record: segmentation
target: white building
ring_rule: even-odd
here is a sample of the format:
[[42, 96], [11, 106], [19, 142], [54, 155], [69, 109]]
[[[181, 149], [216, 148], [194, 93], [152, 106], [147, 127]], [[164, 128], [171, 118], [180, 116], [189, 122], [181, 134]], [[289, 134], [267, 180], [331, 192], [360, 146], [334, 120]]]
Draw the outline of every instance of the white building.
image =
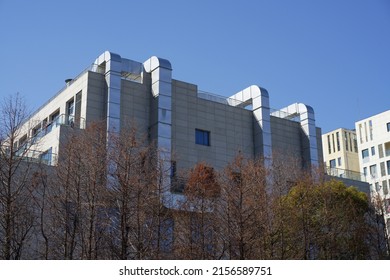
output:
[[362, 120], [355, 123], [357, 133], [357, 137], [361, 172], [365, 174], [370, 184], [371, 194], [372, 197], [379, 197], [383, 200], [385, 212], [385, 218], [389, 232], [390, 222], [390, 197], [389, 193], [390, 181], [390, 110], [384, 112]]

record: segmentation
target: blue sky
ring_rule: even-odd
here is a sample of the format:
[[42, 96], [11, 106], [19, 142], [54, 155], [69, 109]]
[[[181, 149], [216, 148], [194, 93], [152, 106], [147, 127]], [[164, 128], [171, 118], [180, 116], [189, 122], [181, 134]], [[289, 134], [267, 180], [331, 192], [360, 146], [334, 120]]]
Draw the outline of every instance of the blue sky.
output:
[[198, 0], [102, 1], [98, 0], [36, 1], [0, 0], [0, 48], [1, 54], [0, 81], [0, 99], [17, 92], [23, 96], [32, 111], [64, 87], [64, 79], [75, 76], [88, 66], [106, 49], [128, 58], [142, 62], [154, 55], [168, 59], [173, 67], [173, 78], [196, 84], [199, 89], [225, 96], [229, 96], [253, 84], [260, 85], [269, 91], [271, 108], [281, 108], [297, 101], [313, 106], [316, 116], [316, 124], [323, 129], [323, 133], [340, 127], [353, 128], [356, 121], [390, 109], [390, 0], [293, 0], [214, 1]]

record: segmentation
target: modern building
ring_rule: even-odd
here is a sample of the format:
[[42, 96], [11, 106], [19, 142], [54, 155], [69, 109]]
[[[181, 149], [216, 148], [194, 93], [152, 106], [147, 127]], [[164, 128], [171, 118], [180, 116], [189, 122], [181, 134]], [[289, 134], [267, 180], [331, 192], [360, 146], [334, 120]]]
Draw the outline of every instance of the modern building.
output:
[[360, 171], [358, 152], [358, 146], [356, 136], [356, 131], [342, 128], [340, 128], [322, 135], [322, 145], [324, 161], [324, 165], [326, 169], [327, 174], [338, 177], [347, 178], [357, 180], [365, 180]]
[[362, 120], [355, 123], [355, 127], [357, 132], [357, 136], [359, 156], [361, 172], [365, 174], [370, 184], [371, 194], [372, 198], [380, 198], [383, 202], [383, 207], [385, 211], [385, 217], [389, 233], [390, 221], [390, 197], [389, 193], [390, 181], [390, 110], [384, 112]]
[[[302, 168], [309, 168], [323, 162], [322, 156], [321, 131], [315, 124], [314, 112], [311, 107], [301, 103], [297, 103], [278, 110], [270, 110], [270, 98], [266, 90], [257, 86], [251, 86], [227, 98], [200, 91], [196, 85], [172, 78], [172, 66], [168, 60], [152, 57], [143, 63], [124, 58], [108, 51], [98, 57], [91, 66], [73, 79], [66, 80], [66, 86], [39, 108], [24, 126], [22, 134], [15, 145], [21, 149], [28, 139], [39, 139], [39, 145], [32, 149], [30, 156], [38, 158], [53, 166], [61, 155], [61, 143], [70, 129], [83, 129], [94, 122], [104, 120], [106, 124], [107, 133], [118, 132], [131, 122], [135, 122], [139, 130], [148, 136], [149, 141], [154, 141], [162, 155], [167, 175], [172, 173], [171, 166], [173, 161], [178, 172], [192, 167], [197, 163], [203, 161], [217, 169], [223, 169], [239, 152], [249, 158], [262, 157], [267, 165], [271, 163], [273, 154], [277, 153], [287, 155], [298, 159]], [[167, 176], [165, 184], [169, 185], [171, 178]]]

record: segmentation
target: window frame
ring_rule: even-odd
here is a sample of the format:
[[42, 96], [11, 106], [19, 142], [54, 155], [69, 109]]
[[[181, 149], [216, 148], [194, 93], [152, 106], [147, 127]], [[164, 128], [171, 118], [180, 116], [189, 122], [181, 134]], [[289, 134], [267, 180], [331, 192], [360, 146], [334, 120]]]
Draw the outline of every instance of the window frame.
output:
[[200, 145], [206, 146], [210, 146], [211, 145], [210, 140], [210, 131], [196, 128], [195, 131], [195, 144]]

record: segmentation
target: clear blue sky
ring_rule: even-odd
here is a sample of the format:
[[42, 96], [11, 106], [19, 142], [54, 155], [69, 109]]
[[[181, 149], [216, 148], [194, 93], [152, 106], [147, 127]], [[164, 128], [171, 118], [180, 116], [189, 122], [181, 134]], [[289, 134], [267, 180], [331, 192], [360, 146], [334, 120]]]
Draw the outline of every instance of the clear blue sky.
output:
[[316, 125], [323, 128], [323, 133], [340, 127], [353, 128], [356, 121], [390, 109], [390, 0], [384, 0], [270, 0], [236, 1], [186, 0], [151, 0], [145, 1], [117, 0], [103, 1], [97, 0], [35, 1], [0, 0], [0, 48], [1, 54], [0, 81], [0, 98], [19, 92], [33, 111], [64, 86], [64, 79], [75, 76], [88, 66], [106, 49], [141, 63], [153, 55], [168, 59], [173, 67], [173, 78], [196, 84], [200, 89], [228, 97], [252, 84], [260, 85], [269, 91], [271, 108], [281, 108], [295, 102], [301, 102], [312, 106], [316, 114]]

